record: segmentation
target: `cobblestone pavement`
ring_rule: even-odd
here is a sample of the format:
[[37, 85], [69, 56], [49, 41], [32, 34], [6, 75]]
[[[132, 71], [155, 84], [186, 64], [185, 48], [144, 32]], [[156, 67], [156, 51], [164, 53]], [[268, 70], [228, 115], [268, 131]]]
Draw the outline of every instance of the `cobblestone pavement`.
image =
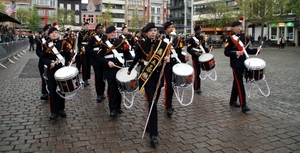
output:
[[[162, 152], [202, 152], [224, 152], [228, 153], [239, 152], [270, 152], [275, 153], [300, 152], [300, 90], [299, 81], [300, 48], [287, 48], [283, 50], [275, 48], [266, 48], [258, 57], [266, 61], [265, 73], [271, 92], [269, 97], [263, 96], [254, 85], [250, 96], [247, 101], [252, 110], [246, 114], [242, 113], [240, 109], [228, 107], [232, 81], [232, 74], [228, 58], [224, 56], [223, 49], [214, 49], [213, 53], [217, 64], [216, 70], [218, 77], [217, 81], [206, 80], [202, 81], [202, 95], [195, 95], [193, 103], [188, 106], [181, 106], [174, 97], [173, 99], [175, 111], [172, 118], [168, 118], [164, 109], [161, 94], [158, 106], [159, 128], [159, 144], [155, 150], [150, 145], [148, 135], [141, 139], [147, 116], [147, 106], [144, 100], [144, 96], [138, 94], [132, 108], [126, 108], [122, 105], [124, 113], [115, 119], [109, 118], [108, 101], [96, 104], [96, 96], [92, 78], [91, 84], [82, 90], [71, 100], [67, 100], [66, 105], [67, 118], [60, 118], [54, 122], [49, 122], [49, 104], [40, 100], [40, 81], [37, 66], [37, 58], [34, 52], [28, 52], [14, 64], [8, 64], [6, 69], [0, 68], [0, 152], [58, 152], [102, 152], [122, 152], [127, 153]], [[260, 86], [264, 92], [267, 86], [259, 81]], [[186, 91], [185, 99], [191, 97], [191, 92]]]

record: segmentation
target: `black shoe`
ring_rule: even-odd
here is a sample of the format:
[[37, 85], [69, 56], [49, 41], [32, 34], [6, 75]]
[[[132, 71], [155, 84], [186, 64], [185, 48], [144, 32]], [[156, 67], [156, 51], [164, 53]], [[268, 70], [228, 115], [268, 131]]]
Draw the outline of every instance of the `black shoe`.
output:
[[65, 111], [64, 110], [60, 110], [62, 111], [59, 111], [59, 115], [64, 118], [67, 116]]
[[234, 102], [230, 102], [229, 105], [235, 107], [240, 108], [240, 104], [236, 101], [232, 101]]
[[246, 113], [246, 112], [251, 110], [247, 105], [243, 105], [245, 106], [242, 106], [242, 112], [245, 113]]
[[158, 141], [157, 136], [152, 135], [150, 138], [151, 139], [150, 142], [151, 146], [155, 148], [156, 148], [156, 145], [158, 145]]
[[124, 113], [122, 109], [118, 109], [120, 110], [117, 110], [117, 113], [122, 114], [120, 113]]
[[102, 101], [102, 96], [97, 96], [97, 103], [98, 103]]
[[167, 116], [170, 117], [171, 117], [171, 116], [173, 113], [174, 109], [171, 107], [167, 109]]
[[103, 100], [107, 98], [106, 97], [104, 94], [101, 96], [101, 100], [102, 98]]
[[117, 114], [113, 109], [110, 113], [110, 117], [116, 117], [117, 115]]
[[48, 100], [48, 94], [44, 94], [39, 98], [42, 100]]
[[197, 94], [201, 94], [202, 93], [201, 89], [197, 89], [196, 92]]
[[52, 113], [50, 117], [50, 120], [54, 120], [58, 118], [58, 114], [56, 113]]

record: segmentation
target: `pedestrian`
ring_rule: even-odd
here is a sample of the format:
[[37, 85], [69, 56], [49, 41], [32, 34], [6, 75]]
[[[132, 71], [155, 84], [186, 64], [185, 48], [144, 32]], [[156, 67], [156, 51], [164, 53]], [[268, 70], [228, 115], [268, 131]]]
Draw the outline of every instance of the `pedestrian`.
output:
[[281, 38], [281, 42], [280, 40], [281, 44], [281, 49], [284, 49], [285, 45], [285, 39], [283, 35]]
[[[175, 31], [175, 28], [172, 21], [168, 21], [166, 22], [165, 22], [163, 27], [167, 38], [163, 39], [166, 43], [170, 43], [172, 45], [170, 55], [170, 62], [167, 64], [166, 65], [164, 72], [165, 72], [164, 77], [164, 82], [165, 80], [164, 87], [164, 105], [167, 112], [167, 116], [170, 117], [173, 113], [173, 108], [172, 104], [173, 94], [174, 92], [172, 84], [173, 72], [172, 70], [174, 65], [180, 62], [186, 63], [189, 59], [189, 57], [188, 55], [186, 56], [182, 54], [182, 47], [179, 46], [181, 40], [179, 37], [175, 36], [171, 36], [171, 31], [172, 32]], [[171, 37], [172, 37], [173, 41], [171, 43]], [[177, 58], [181, 61], [177, 61], [176, 59]]]
[[[48, 32], [49, 41], [46, 42], [42, 52], [41, 53], [42, 62], [46, 65], [47, 65], [47, 74], [48, 82], [47, 80], [48, 85], [50, 102], [50, 107], [51, 113], [50, 120], [54, 120], [58, 118], [59, 116], [64, 117], [66, 117], [65, 106], [65, 99], [59, 96], [57, 92], [56, 91], [57, 87], [57, 83], [54, 76], [55, 72], [59, 69], [66, 65], [68, 65], [76, 60], [72, 58], [72, 56], [70, 51], [71, 49], [71, 45], [65, 40], [60, 40], [59, 37], [58, 31], [55, 27], [51, 27]], [[57, 61], [56, 63], [57, 59], [61, 59], [58, 62]], [[57, 48], [55, 49], [52, 48]]]
[[[247, 105], [246, 100], [246, 95], [244, 86], [243, 82], [244, 64], [245, 59], [246, 61], [246, 56], [244, 52], [246, 50], [248, 54], [256, 54], [258, 50], [259, 52], [263, 49], [260, 48], [260, 50], [254, 49], [250, 49], [249, 46], [244, 49], [243, 47], [249, 42], [249, 40], [245, 38], [244, 34], [239, 32], [242, 30], [241, 22], [237, 21], [235, 21], [231, 24], [233, 33], [231, 36], [227, 37], [227, 41], [225, 43], [225, 47], [224, 52], [225, 56], [229, 57], [230, 59], [230, 66], [232, 69], [234, 79], [233, 80], [229, 105], [235, 107], [240, 108], [241, 105], [242, 107], [241, 111], [245, 113], [249, 111], [250, 111], [250, 109]], [[239, 99], [240, 105], [237, 101], [237, 97], [239, 97]]]
[[263, 38], [263, 43], [262, 47], [265, 48], [266, 48], [267, 44], [267, 39], [268, 39], [266, 35], [266, 33]]
[[[120, 91], [118, 89], [118, 83], [116, 79], [116, 75], [119, 69], [125, 65], [126, 64], [124, 61], [128, 60], [132, 60], [132, 57], [129, 51], [129, 46], [126, 42], [116, 38], [116, 29], [114, 25], [107, 27], [105, 32], [107, 37], [103, 37], [102, 40], [101, 46], [99, 49], [99, 57], [100, 62], [103, 66], [103, 78], [107, 81], [108, 89], [107, 87], [107, 92], [109, 103], [110, 117], [117, 117], [117, 113], [123, 113], [122, 109], [121, 108], [121, 99], [122, 99]], [[123, 56], [125, 60], [123, 61]]]
[[29, 40], [30, 48], [29, 46], [29, 51], [35, 51], [34, 46], [35, 40], [35, 36], [31, 33], [33, 32], [29, 31], [29, 37], [28, 35]]
[[[201, 86], [201, 80], [199, 76], [200, 76], [201, 72], [199, 58], [202, 54], [204, 52], [208, 53], [209, 52], [208, 48], [205, 47], [205, 40], [204, 36], [200, 35], [201, 31], [201, 27], [199, 26], [195, 26], [194, 28], [195, 34], [195, 36], [190, 38], [189, 37], [187, 50], [190, 55], [191, 53], [192, 59], [192, 63], [194, 70], [194, 91], [195, 89], [197, 94], [201, 94], [202, 93]], [[201, 47], [201, 45], [204, 50], [202, 52]]]
[[149, 121], [147, 127], [150, 137], [150, 143], [152, 147], [156, 147], [158, 143], [158, 138], [157, 140], [158, 132], [158, 123], [157, 104], [163, 83], [163, 79], [161, 79], [163, 74], [165, 64], [170, 61], [168, 54], [169, 49], [168, 48], [168, 44], [161, 40], [158, 40], [157, 35], [157, 29], [154, 23], [150, 22], [142, 29], [146, 33], [146, 37], [145, 41], [138, 42], [138, 47], [136, 53], [137, 53], [131, 65], [128, 70], [128, 74], [130, 74], [135, 65], [141, 60], [145, 63], [140, 66], [142, 70], [139, 77], [140, 89], [140, 93], [145, 89], [146, 100], [148, 103], [148, 107], [150, 111], [151, 105], [153, 105], [151, 112], [149, 112]]

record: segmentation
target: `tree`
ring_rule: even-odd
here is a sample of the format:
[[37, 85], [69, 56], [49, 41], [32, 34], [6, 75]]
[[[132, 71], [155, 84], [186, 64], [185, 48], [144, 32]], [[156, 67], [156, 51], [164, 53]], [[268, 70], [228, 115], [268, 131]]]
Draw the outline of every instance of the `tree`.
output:
[[284, 6], [283, 4], [285, 0], [276, 0], [278, 1], [270, 0], [244, 0], [239, 2], [239, 7], [241, 15], [243, 15], [247, 22], [249, 22], [256, 25], [260, 25], [262, 27], [261, 30], [261, 36], [263, 36], [264, 25], [268, 25], [268, 23], [273, 22], [279, 21], [281, 12], [283, 11], [282, 7]]
[[0, 2], [0, 12], [5, 13], [6, 9], [5, 11], [6, 7], [5, 4], [2, 2]]
[[31, 12], [30, 11], [23, 8], [19, 8], [18, 7], [16, 16], [17, 20], [18, 20], [23, 24], [27, 24], [28, 20], [29, 16], [30, 18]]
[[232, 19], [233, 18], [237, 17], [237, 14], [233, 7], [228, 5], [226, 0], [218, 0], [220, 1], [208, 2], [205, 8], [203, 10], [202, 8], [203, 14], [201, 15], [199, 15], [199, 22], [207, 26], [213, 26], [216, 33], [216, 27], [223, 27], [228, 26], [228, 24]]
[[143, 24], [142, 25], [143, 17], [138, 15], [137, 8], [136, 10], [132, 12], [132, 16], [131, 21], [129, 27], [130, 25], [130, 29], [135, 29], [133, 30], [141, 29]]
[[65, 29], [65, 25], [71, 25], [75, 24], [75, 12], [72, 10], [68, 10], [65, 8], [59, 8], [57, 11], [57, 13], [53, 15], [50, 18], [49, 16], [49, 21], [52, 22], [56, 22], [60, 29]]
[[34, 4], [33, 8], [30, 13], [30, 15], [28, 19], [29, 26], [28, 24], [28, 26], [31, 31], [34, 32], [38, 31], [40, 27], [40, 22], [41, 20], [38, 14], [38, 10], [36, 4]]
[[112, 12], [109, 10], [112, 8], [112, 4], [110, 2], [105, 9], [105, 13], [104, 11], [101, 15], [98, 16], [98, 20], [100, 23], [104, 23], [105, 27], [107, 27], [114, 24], [112, 16]]

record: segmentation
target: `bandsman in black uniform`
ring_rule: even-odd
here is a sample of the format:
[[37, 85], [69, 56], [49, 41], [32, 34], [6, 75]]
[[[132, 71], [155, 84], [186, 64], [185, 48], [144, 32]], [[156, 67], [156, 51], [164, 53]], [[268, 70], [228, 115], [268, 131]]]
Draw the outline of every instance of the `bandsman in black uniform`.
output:
[[[75, 60], [76, 59], [72, 59], [72, 56], [70, 52], [71, 48], [71, 45], [65, 40], [59, 40], [59, 36], [58, 31], [55, 27], [51, 27], [48, 32], [48, 35], [50, 39], [46, 43], [42, 53], [41, 54], [42, 61], [46, 66], [47, 64], [47, 71], [48, 85], [50, 101], [50, 107], [51, 113], [50, 120], [54, 120], [58, 118], [59, 114], [62, 117], [66, 117], [66, 112], [64, 111], [65, 107], [65, 99], [59, 96], [56, 91], [57, 85], [54, 75], [57, 70], [65, 65], [69, 65], [70, 61], [74, 62]], [[65, 60], [56, 60], [61, 58], [57, 55], [61, 55], [64, 59]], [[58, 53], [55, 53], [54, 47], [57, 49]]]
[[118, 84], [116, 78], [116, 73], [117, 73], [119, 69], [118, 67], [122, 67], [125, 63], [123, 62], [127, 60], [132, 60], [132, 57], [129, 51], [129, 46], [125, 41], [124, 39], [121, 40], [116, 38], [116, 28], [113, 26], [109, 26], [106, 30], [106, 36], [108, 37], [103, 37], [100, 49], [99, 58], [100, 61], [103, 66], [103, 76], [107, 81], [108, 86], [107, 91], [109, 102], [110, 116], [112, 117], [116, 117], [117, 113], [121, 113], [123, 112], [121, 108], [121, 94], [118, 89]]
[[164, 61], [165, 59], [168, 63], [171, 59], [167, 56], [169, 51], [168, 44], [161, 40], [157, 40], [157, 29], [154, 23], [150, 22], [144, 28], [144, 32], [148, 35], [144, 42], [138, 42], [138, 46], [137, 48], [136, 55], [131, 66], [130, 66], [128, 70], [128, 74], [130, 74], [135, 65], [142, 59], [143, 63], [141, 67], [141, 72], [139, 77], [140, 89], [140, 93], [145, 89], [146, 99], [149, 105], [149, 111], [153, 100], [155, 92], [158, 84], [159, 86], [157, 91], [157, 95], [154, 101], [153, 107], [151, 112], [149, 112], [150, 116], [147, 128], [149, 132], [150, 136], [150, 144], [154, 147], [159, 143], [157, 138], [158, 134], [158, 123], [157, 108], [157, 104], [163, 83], [163, 79], [159, 80], [161, 71], [162, 71]]
[[103, 66], [99, 60], [98, 56], [101, 51], [100, 49], [102, 41], [103, 36], [103, 25], [101, 24], [97, 24], [95, 28], [95, 32], [97, 32], [92, 36], [91, 37], [88, 44], [86, 48], [86, 51], [90, 54], [91, 60], [91, 65], [93, 66], [95, 77], [95, 87], [97, 95], [97, 102], [100, 102], [106, 98], [104, 94], [105, 87], [105, 83], [103, 77]]
[[[173, 41], [171, 42], [172, 48], [171, 46], [170, 58], [170, 62], [166, 65], [165, 70], [165, 75], [164, 82], [165, 80], [164, 91], [164, 104], [165, 108], [167, 111], [167, 116], [171, 117], [171, 116], [173, 113], [172, 99], [174, 91], [172, 85], [172, 76], [173, 74], [172, 69], [174, 65], [178, 63], [177, 58], [181, 61], [179, 62], [185, 63], [189, 60], [189, 56], [184, 56], [182, 53], [182, 48], [180, 47], [180, 43], [181, 39], [179, 37], [175, 36], [173, 36]], [[173, 22], [169, 21], [164, 24], [164, 28], [166, 36], [163, 40], [168, 43], [172, 40], [171, 39], [170, 33], [175, 31], [175, 26], [174, 28]]]
[[200, 45], [201, 45], [206, 53], [210, 52], [209, 51], [205, 46], [205, 40], [204, 36], [200, 35], [201, 31], [201, 27], [199, 26], [194, 26], [195, 36], [191, 38], [190, 37], [188, 41], [188, 45], [187, 49], [188, 53], [192, 55], [192, 63], [194, 70], [194, 91], [195, 89], [197, 94], [201, 94], [202, 93], [201, 88], [201, 80], [199, 76], [201, 73], [200, 67], [200, 63], [198, 58], [202, 55], [202, 50], [200, 49]]
[[122, 33], [123, 34], [119, 36], [119, 39], [123, 39], [123, 37], [121, 36], [123, 35], [126, 39], [130, 46], [131, 47], [130, 50], [132, 49], [132, 46], [134, 46], [134, 39], [135, 39], [133, 35], [128, 33], [128, 28], [124, 26], [123, 28], [122, 26]]
[[39, 61], [38, 66], [41, 78], [42, 84], [42, 96], [39, 98], [42, 100], [48, 100], [48, 93], [46, 87], [46, 81], [44, 77], [43, 78], [44, 72], [44, 63], [43, 63], [41, 58], [41, 54], [43, 51], [44, 46], [46, 42], [49, 38], [48, 37], [48, 31], [51, 26], [52, 25], [48, 24], [44, 26], [43, 30], [43, 34], [37, 41], [36, 53], [39, 58]]
[[78, 49], [80, 53], [82, 66], [82, 78], [84, 82], [84, 86], [90, 85], [89, 84], [88, 79], [90, 79], [91, 71], [90, 55], [86, 52], [86, 48], [85, 48], [87, 45], [89, 40], [92, 33], [89, 29], [89, 24], [90, 23], [86, 22], [84, 24], [84, 30], [83, 30], [79, 32], [78, 41]]
[[[234, 79], [233, 82], [230, 100], [229, 105], [235, 107], [240, 108], [241, 105], [242, 107], [241, 111], [245, 113], [248, 111], [250, 111], [250, 109], [246, 104], [246, 95], [244, 86], [243, 81], [243, 75], [245, 67], [244, 64], [245, 59], [246, 61], [246, 56], [243, 50], [244, 45], [245, 47], [249, 40], [243, 33], [240, 33], [242, 29], [241, 22], [237, 21], [236, 21], [232, 23], [232, 27], [233, 35], [227, 37], [225, 44], [224, 55], [230, 58], [230, 66], [232, 69]], [[245, 49], [248, 54], [256, 54], [258, 50], [259, 52], [263, 49], [260, 48], [260, 50], [254, 49], [250, 49], [248, 46]], [[242, 47], [239, 43], [240, 41], [244, 44], [243, 45]], [[237, 99], [238, 96], [240, 104], [238, 104]]]

